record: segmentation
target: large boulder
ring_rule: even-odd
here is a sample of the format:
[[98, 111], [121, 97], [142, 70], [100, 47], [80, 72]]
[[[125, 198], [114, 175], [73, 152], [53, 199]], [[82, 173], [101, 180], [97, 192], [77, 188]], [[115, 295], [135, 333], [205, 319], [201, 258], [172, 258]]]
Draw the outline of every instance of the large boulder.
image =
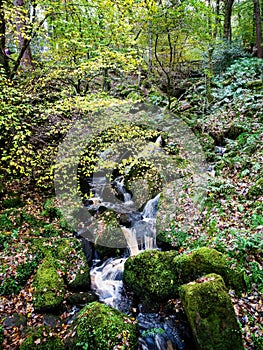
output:
[[221, 276], [214, 274], [209, 274], [195, 281], [181, 286], [179, 292], [182, 303], [192, 330], [193, 336], [198, 350], [244, 350], [241, 333], [230, 297], [228, 293], [223, 279]]
[[204, 247], [187, 254], [178, 255], [176, 251], [161, 252], [156, 250], [145, 251], [135, 256], [129, 257], [126, 261], [124, 266], [123, 283], [127, 286], [138, 296], [142, 299], [147, 300], [158, 300], [163, 301], [177, 296], [179, 287], [183, 284], [191, 281], [208, 273], [216, 273], [222, 276], [228, 287], [233, 287], [236, 291], [245, 290], [245, 285], [244, 276], [242, 271], [231, 267], [231, 263], [227, 256], [213, 249]]
[[80, 312], [78, 316], [73, 323], [65, 342], [65, 349], [76, 350], [80, 349], [99, 350], [127, 349], [134, 350], [138, 350], [138, 344], [139, 330], [137, 321], [134, 319], [113, 308], [98, 302], [93, 302], [84, 307]]
[[33, 302], [35, 310], [47, 310], [54, 309], [58, 308], [61, 304], [64, 298], [65, 292], [66, 292], [64, 283], [63, 278], [59, 276], [58, 272], [51, 258], [45, 258], [42, 263], [39, 267], [34, 278], [33, 283], [34, 290], [33, 293]]

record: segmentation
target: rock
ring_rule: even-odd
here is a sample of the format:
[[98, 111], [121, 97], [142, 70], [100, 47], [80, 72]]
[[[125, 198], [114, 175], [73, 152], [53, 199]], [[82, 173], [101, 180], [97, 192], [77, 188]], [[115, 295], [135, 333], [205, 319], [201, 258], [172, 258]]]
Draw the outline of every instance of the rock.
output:
[[57, 249], [54, 249], [53, 256], [62, 262], [63, 267], [65, 274], [65, 280], [67, 287], [71, 290], [85, 291], [89, 289], [90, 283], [90, 278], [88, 262], [82, 249], [82, 246], [80, 241], [76, 239], [62, 239], [58, 241]]
[[10, 317], [11, 316], [6, 317], [3, 322], [3, 324], [5, 328], [10, 327], [15, 327], [20, 328], [20, 326], [26, 326], [27, 322], [27, 320], [26, 316], [16, 313], [15, 314]]
[[51, 258], [45, 258], [41, 265], [39, 267], [33, 281], [33, 285], [34, 289], [33, 294], [33, 305], [36, 310], [47, 310], [54, 309], [58, 308], [61, 304], [64, 298], [65, 292], [65, 287], [63, 279], [59, 275], [53, 263]]
[[228, 293], [223, 279], [221, 276], [214, 274], [210, 274], [195, 281], [181, 286], [179, 290], [181, 300], [189, 322], [191, 327], [195, 342], [198, 350], [244, 350], [241, 333], [230, 297]]
[[30, 328], [27, 330], [27, 334], [25, 339], [21, 345], [20, 344], [19, 350], [35, 350], [36, 348], [40, 350], [63, 350], [64, 348], [62, 341], [58, 338], [59, 337], [52, 332], [51, 332], [49, 328], [41, 326], [42, 327], [38, 327]]
[[82, 309], [70, 328], [69, 333], [72, 335], [65, 340], [65, 349], [78, 350], [80, 345], [88, 344], [90, 350], [99, 350], [123, 348], [127, 348], [131, 350], [138, 350], [138, 344], [139, 330], [137, 320], [131, 318], [119, 311], [111, 307], [97, 302], [92, 302]]
[[236, 291], [240, 291], [246, 289], [243, 271], [236, 269], [231, 269], [228, 257], [214, 249], [204, 247], [194, 251], [189, 254], [178, 255], [176, 251], [161, 252], [156, 250], [145, 251], [135, 256], [129, 257], [126, 261], [124, 266], [123, 283], [127, 286], [142, 300], [153, 302], [154, 300], [163, 301], [176, 297], [178, 294], [178, 288], [183, 284], [191, 281], [205, 274], [214, 272], [221, 275], [224, 279], [227, 286], [233, 287]]
[[76, 305], [78, 306], [87, 304], [91, 302], [98, 301], [98, 297], [95, 293], [91, 292], [80, 292], [78, 293], [73, 293], [68, 296], [66, 300], [71, 305]]

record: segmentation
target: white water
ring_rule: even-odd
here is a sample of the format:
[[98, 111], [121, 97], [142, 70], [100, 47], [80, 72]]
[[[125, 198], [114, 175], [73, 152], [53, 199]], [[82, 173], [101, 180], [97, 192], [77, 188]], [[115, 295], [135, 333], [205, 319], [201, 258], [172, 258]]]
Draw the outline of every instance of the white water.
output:
[[[96, 266], [91, 269], [91, 287], [98, 295], [101, 301], [108, 305], [115, 307], [117, 307], [117, 302], [121, 299], [122, 285], [122, 276], [124, 268], [124, 265], [126, 258], [114, 259], [110, 258], [101, 265]], [[143, 219], [139, 221], [131, 228], [121, 227], [127, 242], [130, 256], [137, 255], [141, 250], [156, 249], [156, 218], [158, 203], [160, 195], [157, 195], [156, 197], [148, 201], [146, 204], [142, 214]]]
[[91, 287], [96, 293], [99, 297], [100, 301], [102, 301], [106, 304], [117, 308], [117, 301], [121, 299], [122, 285], [123, 287], [122, 278], [124, 268], [124, 264], [126, 260], [126, 258], [115, 259], [111, 258], [107, 260], [101, 265], [95, 266], [91, 271]]

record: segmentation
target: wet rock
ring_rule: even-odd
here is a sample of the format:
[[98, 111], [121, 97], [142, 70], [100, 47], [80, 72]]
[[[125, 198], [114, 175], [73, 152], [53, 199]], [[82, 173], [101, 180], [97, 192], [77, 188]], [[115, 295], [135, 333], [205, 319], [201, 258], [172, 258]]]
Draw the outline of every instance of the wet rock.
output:
[[91, 302], [98, 301], [98, 297], [95, 293], [91, 292], [80, 292], [78, 293], [73, 293], [68, 296], [66, 300], [71, 305], [78, 305], [76, 306], [87, 304]]
[[123, 348], [128, 344], [128, 348], [132, 350], [138, 350], [138, 337], [139, 333], [138, 324], [136, 320], [111, 307], [97, 302], [92, 302], [82, 309], [69, 330], [71, 335], [73, 331], [74, 336], [66, 339], [65, 344], [65, 349], [76, 350], [80, 347], [76, 344], [92, 344], [92, 349], [112, 349]]
[[181, 286], [179, 290], [181, 300], [190, 324], [195, 342], [198, 350], [243, 350], [244, 348], [242, 341], [241, 333], [230, 297], [228, 293], [223, 279], [221, 276], [214, 274], [210, 274], [197, 280]]

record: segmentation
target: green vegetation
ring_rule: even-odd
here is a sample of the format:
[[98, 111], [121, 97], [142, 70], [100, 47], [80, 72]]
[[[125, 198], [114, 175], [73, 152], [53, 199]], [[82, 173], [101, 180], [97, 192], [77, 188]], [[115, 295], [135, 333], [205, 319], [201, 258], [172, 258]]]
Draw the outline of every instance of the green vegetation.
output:
[[161, 252], [157, 251], [146, 251], [141, 253], [134, 257], [129, 257], [125, 264], [123, 279], [124, 283], [141, 298], [149, 302], [151, 300], [167, 300], [170, 298], [175, 298], [178, 294], [178, 289], [182, 284], [193, 281], [207, 273], [216, 273], [222, 276], [228, 287], [232, 287], [238, 292], [246, 290], [246, 283], [244, 277], [244, 272], [237, 267], [235, 269], [230, 266], [234, 263], [228, 259], [227, 256], [213, 249], [205, 247], [192, 251], [191, 253], [178, 255], [176, 251]]
[[61, 340], [59, 339], [57, 335], [51, 333], [49, 329], [46, 327], [37, 327], [35, 328], [31, 328], [27, 329], [27, 332], [26, 337], [22, 344], [20, 345], [19, 349], [22, 350], [34, 350], [36, 347], [42, 350], [62, 350], [65, 348], [64, 347]]
[[226, 287], [221, 276], [214, 274], [209, 274], [195, 281], [181, 286], [179, 291], [181, 299], [191, 327], [197, 348], [198, 349], [219, 350], [244, 349], [241, 335], [241, 331], [238, 324], [230, 296], [228, 295]]
[[[65, 322], [68, 293], [89, 292], [90, 284], [89, 268], [80, 241], [72, 235], [86, 224], [83, 208], [73, 208], [55, 192], [54, 180], [58, 173], [70, 199], [79, 196], [79, 205], [93, 196], [86, 179], [102, 169], [106, 170], [108, 181], [121, 175], [125, 185], [132, 194], [136, 207], [142, 209], [146, 200], [162, 191], [171, 178], [190, 180], [178, 191], [181, 196], [177, 207], [170, 207], [163, 193], [160, 198], [162, 206], [157, 242], [164, 251], [151, 251], [127, 260], [124, 279], [139, 297], [146, 292], [149, 303], [153, 296], [160, 301], [177, 295], [179, 286], [213, 271], [222, 276], [227, 286], [235, 289], [235, 294], [230, 294], [242, 326], [243, 341], [248, 350], [262, 349], [262, 329], [259, 310], [263, 288], [262, 254], [263, 198], [263, 112], [262, 1], [220, 2], [215, 3], [192, 1], [78, 0], [66, 1], [50, 0], [18, 1], [0, 0], [0, 256], [0, 290], [3, 318], [1, 313], [0, 344], [3, 337], [3, 348], [11, 346], [28, 349], [38, 346], [43, 349], [64, 348]], [[100, 207], [100, 213], [89, 212], [91, 228], [97, 231], [95, 246], [103, 258], [122, 254], [126, 243], [119, 222], [128, 223], [125, 215]], [[102, 331], [111, 345], [121, 349], [136, 348], [137, 331], [125, 333], [118, 320], [116, 328], [104, 324], [101, 333], [88, 334], [73, 346], [85, 349], [108, 349], [102, 337]], [[203, 150], [207, 162], [204, 166], [204, 175], [209, 177], [202, 189], [200, 210], [186, 223], [195, 190], [193, 183], [195, 173], [194, 162], [188, 159], [187, 147], [191, 148], [190, 134], [200, 142], [200, 149], [191, 149], [192, 160]], [[25, 327], [8, 327], [4, 322], [18, 311], [27, 317], [28, 325], [41, 325], [43, 320], [40, 310], [53, 308], [62, 305], [66, 308], [58, 310], [61, 328], [53, 330], [51, 326], [27, 332]], [[189, 129], [183, 145], [164, 128], [169, 124], [175, 128], [182, 119]], [[162, 158], [140, 157], [145, 145], [156, 145], [158, 136], [162, 137]], [[80, 129], [84, 139], [76, 137], [66, 149], [61, 146], [77, 124], [86, 121], [86, 128]], [[110, 312], [115, 323], [115, 312], [94, 303], [94, 319]], [[107, 195], [121, 201], [121, 197], [109, 183]], [[58, 159], [64, 153], [69, 155], [64, 169]], [[111, 343], [118, 328], [119, 343]], [[76, 164], [76, 175], [68, 175]], [[145, 116], [142, 106], [150, 106]], [[135, 116], [139, 110], [141, 118], [138, 123]], [[74, 154], [81, 148], [80, 159]], [[34, 305], [39, 312], [35, 318]], [[126, 150], [125, 157], [118, 152]], [[92, 244], [89, 249], [92, 256]]]
[[72, 326], [72, 331], [75, 335], [66, 344], [66, 349], [85, 349], [94, 350], [115, 349], [115, 348], [136, 350], [138, 347], [138, 324], [136, 320], [131, 318], [117, 310], [97, 302], [93, 302], [83, 308], [74, 322]]
[[61, 304], [64, 298], [65, 292], [65, 286], [63, 280], [59, 275], [56, 269], [52, 260], [46, 258], [41, 265], [40, 265], [34, 278], [33, 285], [34, 289], [33, 296], [33, 303], [36, 310], [43, 310], [54, 309], [58, 308]]

